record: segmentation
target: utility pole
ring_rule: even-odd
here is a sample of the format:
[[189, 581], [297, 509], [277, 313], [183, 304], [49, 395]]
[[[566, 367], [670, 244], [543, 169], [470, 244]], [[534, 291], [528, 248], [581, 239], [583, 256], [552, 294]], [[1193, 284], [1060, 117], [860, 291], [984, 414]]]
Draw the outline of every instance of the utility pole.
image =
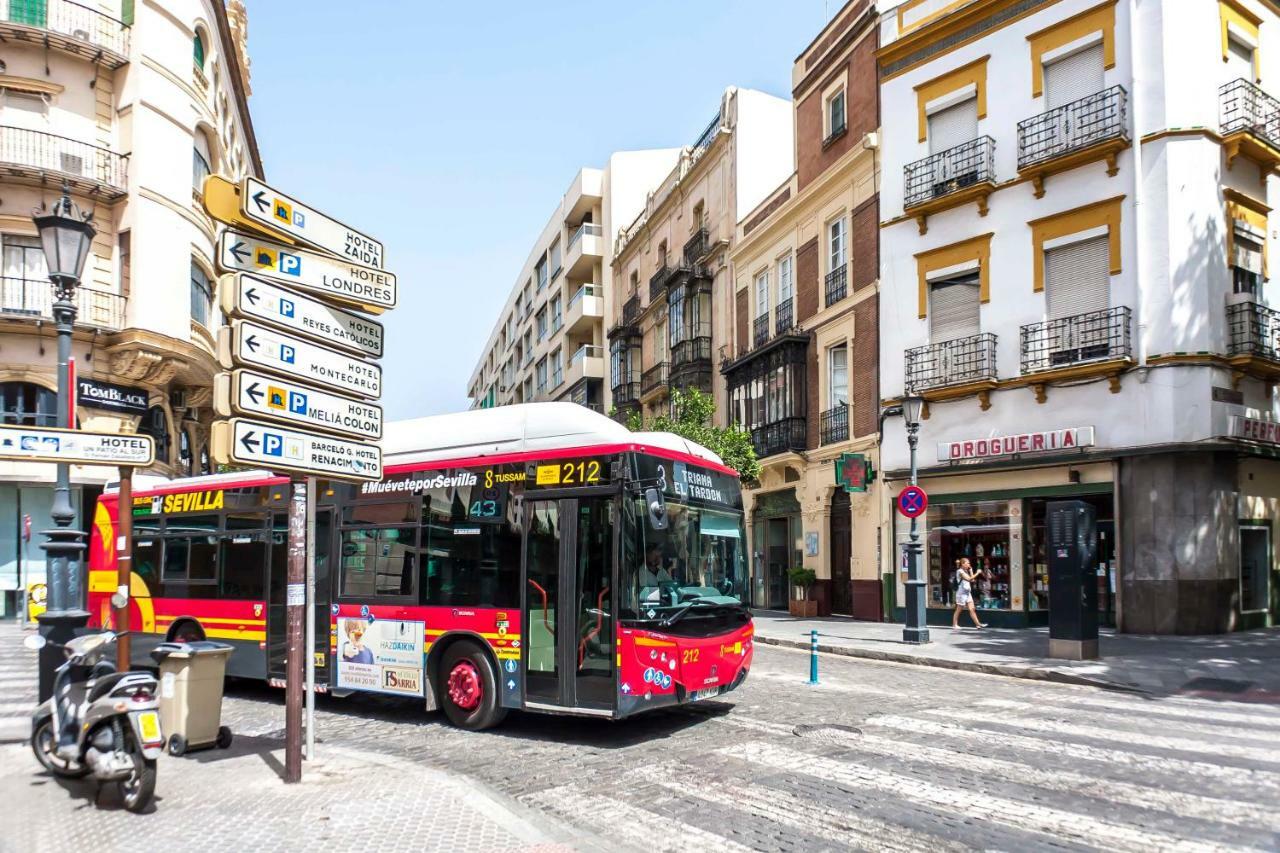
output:
[[285, 783], [301, 782], [302, 745], [303, 647], [303, 618], [307, 599], [306, 584], [308, 494], [306, 479], [294, 478], [288, 517], [288, 553], [286, 583], [286, 736]]
[[124, 605], [116, 609], [114, 615], [114, 630], [123, 634], [117, 639], [117, 669], [122, 672], [129, 671], [130, 667], [130, 595], [132, 563], [132, 481], [133, 468], [121, 466], [117, 502], [118, 532], [115, 544], [117, 564], [117, 590], [125, 599]]

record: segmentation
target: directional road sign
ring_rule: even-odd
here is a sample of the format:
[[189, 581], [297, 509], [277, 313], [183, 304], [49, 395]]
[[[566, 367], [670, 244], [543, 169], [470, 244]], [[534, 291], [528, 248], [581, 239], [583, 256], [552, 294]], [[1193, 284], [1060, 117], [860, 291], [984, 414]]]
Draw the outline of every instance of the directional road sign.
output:
[[225, 368], [240, 366], [259, 367], [297, 379], [311, 382], [330, 389], [351, 392], [373, 400], [380, 397], [382, 372], [380, 366], [355, 356], [324, 347], [247, 320], [233, 320], [232, 327], [219, 330], [219, 357]]
[[897, 506], [900, 513], [905, 517], [914, 519], [923, 514], [928, 506], [928, 498], [926, 493], [920, 486], [908, 485], [899, 494], [897, 500]]
[[337, 308], [239, 272], [233, 276], [224, 276], [219, 285], [221, 305], [229, 315], [263, 321], [287, 330], [328, 344], [341, 346], [378, 359], [383, 353], [384, 330], [381, 324], [364, 316]]
[[384, 266], [382, 243], [276, 190], [255, 178], [246, 177], [240, 191], [241, 213], [250, 220], [358, 264], [380, 268]]
[[329, 393], [294, 382], [246, 370], [236, 370], [230, 374], [222, 373], [215, 376], [214, 397], [215, 411], [221, 418], [236, 415], [267, 418], [303, 428], [316, 428], [360, 438], [379, 439], [382, 433], [383, 416], [381, 407], [367, 402]]
[[285, 472], [354, 480], [380, 480], [382, 475], [382, 456], [379, 446], [333, 437], [313, 434], [237, 418], [227, 421], [217, 421], [212, 425], [211, 444], [214, 459], [223, 464], [236, 464], [267, 468], [274, 472]]
[[320, 253], [295, 247], [227, 229], [220, 237], [217, 263], [224, 272], [247, 272], [259, 277], [363, 307], [376, 313], [397, 305], [396, 275], [384, 270], [352, 263]]
[[147, 467], [155, 462], [154, 440], [148, 435], [99, 433], [57, 428], [42, 428], [2, 425], [0, 429], [0, 460], [62, 462], [76, 464]]

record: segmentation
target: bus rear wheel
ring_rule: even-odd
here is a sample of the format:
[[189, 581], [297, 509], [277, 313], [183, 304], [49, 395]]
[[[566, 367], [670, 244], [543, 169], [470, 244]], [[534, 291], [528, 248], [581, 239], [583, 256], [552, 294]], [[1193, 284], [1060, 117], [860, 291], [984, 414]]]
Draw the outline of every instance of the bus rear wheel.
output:
[[437, 688], [438, 701], [451, 723], [461, 728], [476, 731], [489, 728], [501, 722], [506, 717], [506, 709], [500, 707], [496, 672], [490, 656], [475, 642], [463, 640], [455, 643], [446, 650], [440, 664]]

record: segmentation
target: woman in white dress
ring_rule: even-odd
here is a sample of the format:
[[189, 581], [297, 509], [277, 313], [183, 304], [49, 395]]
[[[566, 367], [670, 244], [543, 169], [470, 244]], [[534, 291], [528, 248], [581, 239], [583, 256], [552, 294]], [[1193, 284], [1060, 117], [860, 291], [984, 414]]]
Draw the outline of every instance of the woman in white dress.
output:
[[987, 626], [979, 621], [974, 604], [972, 592], [972, 583], [977, 580], [981, 572], [974, 570], [968, 558], [960, 558], [957, 570], [958, 581], [955, 608], [953, 614], [953, 628], [959, 629], [959, 618], [963, 608], [967, 608], [976, 628], [982, 628]]

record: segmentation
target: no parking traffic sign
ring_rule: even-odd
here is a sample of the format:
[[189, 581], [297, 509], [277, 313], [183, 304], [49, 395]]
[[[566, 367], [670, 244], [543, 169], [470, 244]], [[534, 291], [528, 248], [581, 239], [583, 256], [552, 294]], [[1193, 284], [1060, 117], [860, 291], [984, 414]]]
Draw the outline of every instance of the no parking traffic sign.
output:
[[897, 506], [900, 513], [906, 517], [913, 519], [918, 517], [926, 511], [928, 504], [928, 498], [926, 492], [918, 486], [909, 485], [900, 492], [897, 498]]

